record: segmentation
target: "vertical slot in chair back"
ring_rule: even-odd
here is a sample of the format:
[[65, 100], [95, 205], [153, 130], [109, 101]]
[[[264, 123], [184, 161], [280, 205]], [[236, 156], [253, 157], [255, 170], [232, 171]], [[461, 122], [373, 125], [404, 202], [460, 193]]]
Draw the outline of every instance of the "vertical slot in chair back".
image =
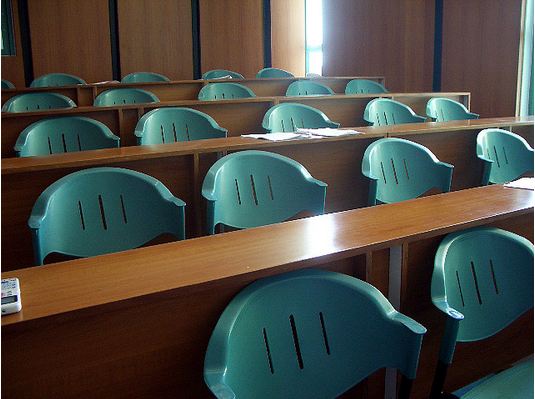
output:
[[326, 184], [311, 177], [307, 170], [300, 164], [286, 157], [277, 154], [261, 151], [243, 151], [226, 156], [215, 163], [208, 172], [204, 180], [202, 192], [204, 197], [208, 200], [208, 214], [207, 227], [210, 234], [214, 233], [216, 225], [221, 224], [235, 228], [249, 228], [284, 221], [304, 211], [308, 211], [315, 215], [323, 213], [326, 193]]
[[400, 124], [407, 123], [416, 123], [425, 122], [426, 118], [415, 114], [411, 108], [404, 104], [390, 99], [378, 98], [369, 102], [366, 107], [364, 113], [364, 120], [374, 126], [379, 126]]
[[377, 82], [365, 79], [354, 79], [347, 83], [345, 90], [345, 94], [373, 94], [388, 93], [387, 89], [381, 84]]
[[165, 233], [173, 234], [177, 239], [184, 239], [184, 202], [174, 197], [161, 182], [145, 174], [126, 169], [105, 167], [88, 169], [73, 173], [62, 178], [47, 188], [37, 199], [28, 222], [32, 231], [37, 264], [42, 264], [46, 256], [52, 252], [70, 256], [84, 257], [124, 250], [138, 247]]
[[478, 119], [480, 115], [469, 112], [467, 108], [462, 104], [456, 101], [446, 98], [433, 98], [428, 101], [426, 108], [426, 115], [434, 120], [432, 121], [441, 122], [445, 122], [455, 120], [461, 120]]
[[534, 152], [525, 139], [520, 136], [508, 131], [500, 129], [485, 129], [480, 132], [477, 137], [477, 157], [484, 161], [484, 175], [482, 181], [485, 185], [490, 183], [497, 184], [507, 183], [520, 177], [527, 172], [533, 172]]
[[14, 148], [16, 155], [20, 157], [50, 155], [54, 154], [108, 148], [115, 148], [119, 147], [120, 139], [112, 133], [108, 127], [99, 121], [84, 117], [62, 117], [39, 120], [27, 127], [19, 136]]
[[124, 105], [142, 103], [156, 103], [160, 101], [154, 94], [142, 89], [122, 88], [112, 89], [104, 91], [97, 96], [94, 101], [94, 106], [105, 106]]
[[215, 120], [210, 116], [199, 111], [188, 108], [178, 108], [171, 107], [155, 109], [149, 112], [140, 119], [136, 127], [135, 132], [139, 145], [154, 144], [161, 144], [215, 138], [223, 138], [227, 136], [227, 130], [219, 126]]
[[286, 96], [297, 96], [320, 95], [335, 95], [334, 91], [329, 87], [319, 83], [308, 81], [300, 80], [290, 84], [286, 92]]
[[205, 359], [205, 381], [216, 397], [285, 398], [303, 397], [310, 398], [335, 398], [377, 370], [386, 367], [398, 368], [408, 380], [415, 377], [421, 343], [425, 328], [395, 310], [379, 291], [369, 284], [349, 276], [327, 271], [308, 269], [259, 280], [247, 287], [234, 298], [220, 317], [210, 340]]
[[443, 192], [450, 191], [453, 170], [453, 166], [439, 161], [431, 151], [422, 145], [404, 139], [390, 138], [376, 140], [366, 150], [363, 158], [362, 173], [370, 179], [369, 204], [374, 205], [379, 202], [384, 203], [391, 203], [416, 198], [435, 187]]
[[271, 107], [266, 113], [263, 119], [262, 125], [265, 130], [269, 132], [294, 132], [299, 128], [338, 128], [340, 124], [332, 121], [322, 112], [312, 107], [306, 105], [295, 103], [283, 103]]
[[2, 107], [2, 112], [10, 112], [17, 113], [22, 112], [45, 111], [52, 109], [64, 109], [77, 107], [73, 100], [63, 95], [52, 93], [44, 92], [42, 93], [27, 93], [14, 96], [7, 100]]

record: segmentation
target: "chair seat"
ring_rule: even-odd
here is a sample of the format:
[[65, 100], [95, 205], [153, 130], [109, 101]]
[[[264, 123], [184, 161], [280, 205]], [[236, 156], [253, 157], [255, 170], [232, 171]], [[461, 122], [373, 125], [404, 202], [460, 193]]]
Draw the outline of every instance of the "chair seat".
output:
[[529, 359], [495, 375], [487, 379], [477, 386], [461, 397], [461, 399], [526, 399], [534, 397], [533, 391], [534, 387], [534, 367], [533, 358]]

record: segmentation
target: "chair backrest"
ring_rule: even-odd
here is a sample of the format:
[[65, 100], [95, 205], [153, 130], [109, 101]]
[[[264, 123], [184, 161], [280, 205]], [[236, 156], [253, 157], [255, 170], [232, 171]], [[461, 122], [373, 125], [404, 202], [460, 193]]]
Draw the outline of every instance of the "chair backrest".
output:
[[320, 83], [309, 81], [303, 80], [293, 82], [289, 85], [286, 92], [286, 96], [297, 96], [320, 95], [334, 95], [334, 92], [331, 88]]
[[268, 152], [251, 150], [239, 152], [225, 156], [216, 162], [209, 170], [203, 182], [202, 193], [208, 202], [207, 211], [207, 229], [210, 234], [214, 233], [216, 224], [222, 224], [236, 228], [249, 228], [284, 221], [304, 211], [308, 211], [315, 215], [323, 213], [327, 185], [319, 180], [314, 179], [302, 165], [291, 159], [278, 154]]
[[104, 91], [97, 96], [94, 101], [94, 106], [106, 106], [123, 105], [141, 103], [156, 103], [160, 100], [152, 93], [142, 89], [126, 88], [120, 88], [116, 89], [112, 89]]
[[152, 144], [160, 144], [214, 138], [223, 138], [227, 136], [227, 130], [219, 126], [215, 120], [210, 116], [202, 112], [188, 108], [183, 108], [168, 107], [153, 110], [144, 115], [138, 122], [135, 130], [135, 134], [139, 145]]
[[202, 79], [206, 80], [211, 79], [216, 79], [228, 77], [235, 79], [244, 79], [243, 75], [237, 72], [232, 71], [223, 69], [217, 69], [215, 70], [211, 70], [206, 72], [202, 75]]
[[15, 88], [15, 85], [11, 82], [7, 80], [2, 79], [1, 82], [1, 88], [4, 89], [11, 89]]
[[345, 90], [345, 94], [374, 94], [387, 93], [388, 91], [383, 85], [377, 82], [366, 79], [354, 79], [347, 83]]
[[262, 125], [264, 129], [269, 132], [293, 132], [300, 128], [338, 128], [340, 124], [329, 120], [327, 116], [321, 111], [306, 105], [295, 103], [281, 103], [270, 108], [264, 116]]
[[204, 380], [217, 398], [336, 398], [379, 368], [390, 367], [399, 369], [407, 379], [415, 379], [422, 339], [426, 329], [420, 324], [396, 311], [384, 296], [372, 285], [350, 276], [323, 270], [306, 269], [259, 280], [246, 287], [231, 301], [222, 314], [210, 338], [204, 364]]
[[485, 162], [482, 184], [487, 184], [491, 183], [498, 184], [509, 182], [516, 179], [527, 172], [533, 171], [534, 157], [534, 150], [529, 145], [524, 138], [506, 130], [498, 129], [485, 129], [480, 132], [477, 137], [477, 156]]
[[404, 139], [392, 138], [378, 139], [368, 146], [363, 157], [362, 166], [362, 172], [370, 181], [369, 204], [373, 205], [379, 202], [384, 203], [392, 203], [415, 198], [434, 188], [440, 189], [443, 193], [450, 191], [453, 170], [453, 166], [439, 161], [431, 151], [422, 145]]
[[446, 98], [431, 98], [428, 102], [426, 108], [426, 115], [437, 122], [445, 122], [455, 120], [459, 120], [478, 119], [480, 115], [469, 112], [465, 106], [459, 102]]
[[125, 250], [138, 247], [165, 233], [173, 234], [178, 239], [184, 239], [184, 202], [174, 197], [168, 189], [158, 180], [142, 173], [126, 169], [104, 167], [82, 170], [63, 177], [44, 190], [35, 203], [28, 224], [32, 232], [36, 263], [41, 265], [49, 253], [58, 253], [71, 256], [84, 257]]
[[249, 88], [243, 85], [237, 83], [223, 82], [218, 82], [214, 83], [210, 83], [204, 86], [200, 91], [198, 95], [198, 100], [219, 100], [245, 98], [256, 97], [253, 91]]
[[17, 95], [7, 100], [2, 107], [2, 112], [21, 112], [44, 111], [51, 109], [63, 109], [76, 107], [76, 105], [72, 99], [63, 95], [55, 93], [43, 92], [41, 93], [26, 93]]
[[425, 122], [426, 118], [415, 114], [411, 108], [404, 104], [394, 100], [382, 98], [378, 98], [369, 102], [366, 107], [364, 113], [364, 120], [375, 126], [392, 125], [396, 124]]
[[169, 78], [161, 74], [150, 72], [135, 72], [127, 75], [122, 78], [121, 83], [129, 83], [150, 82], [166, 82], [171, 80]]
[[87, 84], [84, 80], [79, 77], [70, 74], [62, 73], [51, 73], [49, 74], [43, 75], [37, 78], [32, 81], [30, 87], [54, 87], [75, 85], [82, 84]]
[[263, 68], [256, 74], [256, 78], [291, 78], [295, 76], [291, 73], [285, 70], [276, 68]]
[[114, 148], [119, 147], [120, 139], [112, 133], [108, 127], [101, 122], [89, 118], [76, 116], [74, 117], [64, 117], [45, 119], [40, 120], [30, 125], [22, 131], [17, 140], [14, 148], [16, 155], [21, 157], [47, 155], [70, 152], [108, 148]]

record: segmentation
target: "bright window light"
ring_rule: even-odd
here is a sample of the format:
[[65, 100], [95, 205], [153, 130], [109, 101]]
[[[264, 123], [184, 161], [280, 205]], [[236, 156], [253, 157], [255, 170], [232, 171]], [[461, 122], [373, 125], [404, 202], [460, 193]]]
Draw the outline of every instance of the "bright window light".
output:
[[306, 74], [310, 73], [322, 75], [323, 59], [323, 53], [322, 49], [323, 45], [323, 29], [322, 6], [322, 0], [306, 0]]

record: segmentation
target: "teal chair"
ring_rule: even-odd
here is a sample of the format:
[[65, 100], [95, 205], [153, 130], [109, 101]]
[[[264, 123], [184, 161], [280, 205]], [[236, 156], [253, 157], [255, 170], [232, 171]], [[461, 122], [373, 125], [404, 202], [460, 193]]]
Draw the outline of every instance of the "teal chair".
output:
[[433, 98], [428, 101], [426, 108], [426, 114], [436, 122], [445, 122], [455, 120], [462, 120], [477, 119], [479, 118], [479, 114], [469, 112], [467, 108], [462, 104], [456, 101], [446, 98]]
[[11, 82], [7, 80], [2, 79], [1, 82], [1, 88], [4, 89], [14, 89], [15, 87], [15, 85]]
[[404, 104], [394, 100], [382, 98], [378, 98], [369, 102], [366, 107], [364, 113], [364, 120], [367, 121], [370, 125], [377, 126], [391, 125], [407, 123], [416, 123], [425, 122], [426, 118], [415, 114], [411, 108]]
[[158, 73], [148, 72], [134, 72], [136, 73], [131, 73], [127, 75], [122, 78], [121, 83], [132, 83], [153, 82], [167, 82], [171, 80], [167, 77]]
[[211, 70], [206, 72], [202, 75], [202, 79], [206, 80], [213, 79], [217, 79], [226, 78], [228, 77], [234, 79], [244, 79], [244, 76], [239, 73], [233, 71], [221, 69], [217, 69], [215, 70]]
[[384, 138], [376, 141], [367, 147], [363, 157], [362, 166], [362, 173], [370, 180], [369, 187], [369, 204], [374, 205], [380, 203], [393, 203], [419, 197], [435, 187], [443, 192], [450, 192], [453, 170], [453, 166], [444, 162], [440, 162], [430, 150], [419, 144], [407, 140], [395, 138]]
[[506, 130], [498, 129], [485, 129], [480, 132], [477, 137], [477, 145], [476, 149], [478, 158], [484, 161], [484, 170], [482, 184], [486, 185], [490, 183], [495, 184], [507, 183], [516, 179], [528, 172], [533, 172], [534, 156], [534, 150], [529, 145], [524, 138]]
[[43, 75], [37, 78], [32, 81], [30, 87], [36, 88], [41, 87], [54, 87], [67, 86], [85, 84], [87, 83], [84, 80], [76, 76], [64, 73], [53, 73], [49, 74]]
[[218, 160], [209, 170], [204, 180], [202, 188], [202, 194], [207, 201], [207, 230], [209, 234], [214, 234], [216, 225], [220, 224], [240, 229], [260, 226], [284, 221], [304, 211], [308, 211], [315, 215], [323, 214], [327, 184], [314, 179], [302, 165], [291, 159], [278, 154], [268, 152], [251, 150], [230, 154]]
[[188, 108], [178, 108], [170, 107], [152, 110], [146, 114], [139, 120], [135, 129], [138, 145], [159, 144], [216, 138], [223, 138], [227, 136], [227, 130], [219, 126], [213, 118], [202, 112]]
[[266, 113], [263, 119], [262, 126], [268, 132], [293, 132], [300, 128], [338, 128], [340, 124], [329, 120], [327, 116], [322, 112], [312, 107], [306, 105], [295, 103], [281, 103], [270, 108]]
[[21, 157], [49, 155], [54, 154], [80, 151], [119, 147], [120, 139], [112, 133], [108, 127], [101, 122], [89, 118], [74, 116], [72, 117], [64, 117], [44, 119], [38, 121], [25, 128], [19, 136], [14, 147], [17, 156]]
[[374, 94], [387, 93], [388, 91], [383, 85], [377, 82], [365, 79], [354, 79], [347, 83], [345, 90], [345, 94]]
[[202, 100], [206, 101], [213, 100], [224, 100], [246, 98], [256, 97], [253, 91], [249, 88], [243, 85], [237, 83], [223, 82], [218, 82], [214, 83], [210, 83], [202, 87], [198, 95], [198, 100]]
[[101, 167], [75, 172], [60, 179], [43, 191], [35, 203], [28, 222], [32, 235], [36, 263], [41, 266], [48, 254], [57, 253], [73, 257], [86, 257], [136, 248], [166, 233], [174, 235], [178, 239], [184, 239], [184, 213], [185, 203], [172, 195], [170, 191], [157, 179], [139, 172], [121, 168]]
[[409, 398], [412, 382], [416, 376], [422, 340], [426, 330], [422, 325], [395, 310], [385, 297], [372, 285], [347, 275], [323, 270], [306, 269], [257, 280], [236, 295], [221, 315], [210, 338], [204, 362], [204, 381], [217, 398], [253, 398], [257, 399], [298, 398], [317, 399], [336, 398], [378, 370], [386, 367], [398, 369], [402, 375], [398, 398]]
[[75, 108], [76, 106], [73, 100], [61, 94], [45, 92], [41, 92], [37, 93], [26, 93], [17, 95], [7, 100], [2, 107], [2, 112], [20, 113], [21, 112], [46, 111], [50, 109], [62, 109]]
[[119, 88], [117, 89], [113, 89], [107, 90], [99, 94], [94, 101], [94, 106], [100, 107], [105, 106], [124, 105], [142, 103], [158, 103], [159, 99], [152, 93], [142, 89], [126, 88]]
[[293, 74], [289, 72], [282, 69], [274, 68], [265, 68], [261, 70], [256, 74], [256, 78], [293, 78], [294, 76]]
[[[437, 250], [432, 278], [431, 293], [433, 303], [447, 317], [439, 354], [439, 359], [432, 388], [432, 398], [441, 398], [448, 367], [452, 364], [456, 343], [461, 342], [467, 343], [487, 339], [502, 330], [527, 311], [533, 308], [533, 246], [528, 240], [510, 232], [494, 228], [476, 228], [448, 235], [443, 240]], [[533, 398], [533, 358], [484, 380], [462, 396], [462, 399], [520, 399]], [[485, 354], [481, 352], [481, 356], [474, 363], [485, 362]]]
[[335, 95], [334, 91], [329, 87], [319, 83], [303, 80], [293, 82], [289, 85], [286, 92], [286, 96], [298, 96], [321, 95]]

